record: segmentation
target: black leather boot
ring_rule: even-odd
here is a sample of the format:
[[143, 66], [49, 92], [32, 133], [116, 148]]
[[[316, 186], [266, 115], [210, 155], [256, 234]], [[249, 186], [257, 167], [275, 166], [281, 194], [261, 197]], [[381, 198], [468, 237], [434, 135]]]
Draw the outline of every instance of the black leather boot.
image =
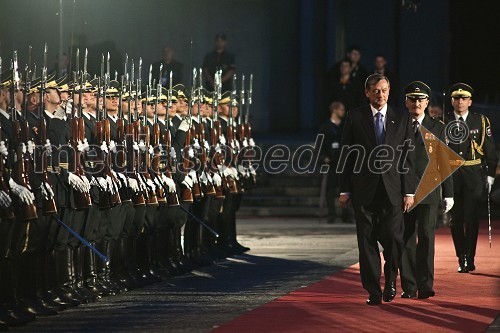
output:
[[86, 288], [84, 282], [84, 269], [85, 255], [84, 246], [82, 245], [73, 250], [75, 272], [73, 282], [73, 287], [79, 295], [83, 297], [89, 301], [87, 302], [94, 302], [96, 301], [101, 297], [96, 295]]
[[77, 305], [88, 302], [85, 298], [81, 296], [73, 289], [74, 269], [73, 252], [70, 247], [66, 247], [65, 249], [56, 253], [57, 275], [57, 287], [50, 291], [52, 294], [61, 298], [65, 298], [70, 301]]
[[57, 315], [56, 311], [45, 306], [36, 296], [36, 276], [42, 274], [36, 268], [35, 253], [26, 253], [18, 256], [18, 272], [16, 280], [17, 288], [16, 303], [26, 311], [36, 316], [48, 316]]
[[[84, 284], [87, 289], [91, 291], [94, 295], [101, 296], [109, 296], [115, 294], [108, 288], [98, 283], [97, 270], [97, 260], [96, 255], [90, 248], [86, 247], [83, 249], [84, 255]], [[97, 245], [93, 242], [90, 244], [95, 247]]]

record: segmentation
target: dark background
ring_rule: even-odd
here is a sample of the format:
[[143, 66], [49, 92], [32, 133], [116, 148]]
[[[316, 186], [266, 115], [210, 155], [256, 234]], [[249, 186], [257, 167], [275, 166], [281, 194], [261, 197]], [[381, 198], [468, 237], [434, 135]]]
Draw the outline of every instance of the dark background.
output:
[[[54, 67], [59, 49], [59, 19], [62, 15], [62, 48], [67, 53], [72, 45], [80, 47], [83, 58], [83, 47], [89, 47], [89, 71], [98, 73], [101, 52], [111, 52], [111, 66], [121, 73], [125, 54], [136, 61], [141, 56], [143, 60], [143, 80], [147, 75], [149, 64], [161, 58], [162, 46], [169, 45], [175, 49], [177, 59], [185, 64], [184, 79], [187, 84], [190, 65], [201, 66], [204, 54], [213, 49], [214, 35], [221, 30], [228, 35], [228, 50], [235, 53], [238, 74], [254, 74], [253, 127], [257, 133], [297, 133], [304, 136], [314, 133], [326, 114], [323, 104], [323, 80], [325, 72], [344, 55], [347, 48], [352, 44], [360, 45], [362, 53], [362, 63], [371, 71], [374, 56], [380, 52], [386, 55], [389, 67], [399, 78], [391, 94], [397, 94], [400, 102], [402, 86], [414, 80], [422, 80], [431, 86], [438, 102], [450, 83], [461, 81], [468, 83], [477, 90], [473, 101], [481, 111], [492, 113], [499, 102], [500, 50], [500, 23], [496, 15], [500, 12], [499, 1], [425, 0], [382, 0], [374, 1], [352, 0], [186, 0], [182, 1], [164, 0], [135, 1], [131, 0], [3, 0], [0, 5], [2, 16], [0, 27], [1, 54], [5, 69], [14, 48], [18, 50], [21, 63], [26, 62], [28, 45], [33, 45], [33, 58], [40, 69], [44, 42], [49, 44], [49, 67]], [[418, 4], [416, 11], [407, 7], [414, 3]], [[492, 122], [497, 125], [494, 114]]]

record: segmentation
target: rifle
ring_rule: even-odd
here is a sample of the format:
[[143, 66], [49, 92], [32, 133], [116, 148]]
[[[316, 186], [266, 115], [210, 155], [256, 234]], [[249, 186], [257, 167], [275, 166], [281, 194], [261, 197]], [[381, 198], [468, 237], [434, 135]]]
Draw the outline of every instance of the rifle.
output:
[[[105, 144], [104, 122], [103, 122], [100, 108], [101, 90], [101, 76], [99, 76], [98, 79], [97, 95], [96, 110], [96, 117], [95, 132], [96, 139], [99, 144]], [[101, 188], [100, 190], [99, 205], [100, 209], [109, 209], [112, 205], [111, 196], [105, 188]], [[105, 153], [100, 147], [97, 151], [97, 160], [102, 161], [102, 165], [100, 167], [100, 172], [101, 176], [106, 176], [106, 172], [105, 170], [106, 166]], [[102, 65], [101, 67], [101, 74], [102, 72]]]
[[[76, 72], [76, 75], [79, 79], [79, 91], [80, 101], [76, 113], [72, 110], [73, 115], [69, 123], [71, 130], [71, 144], [73, 152], [73, 158], [70, 159], [68, 167], [70, 171], [80, 178], [86, 177], [85, 173], [82, 167], [82, 160], [81, 160], [83, 152], [79, 151], [78, 146], [85, 141], [85, 127], [84, 120], [82, 116], [82, 100], [83, 78], [84, 74]], [[92, 205], [91, 197], [89, 192], [80, 192], [75, 189], [71, 189], [74, 202], [74, 208], [77, 210], [83, 210]], [[74, 88], [72, 92], [76, 92]], [[73, 110], [75, 106], [73, 103]]]
[[[234, 154], [234, 135], [235, 131], [234, 126], [233, 109], [235, 101], [236, 87], [236, 74], [234, 74], [233, 77], [231, 94], [230, 103], [230, 109], [227, 127], [226, 138], [229, 154], [228, 152], [229, 159], [227, 162], [227, 167], [234, 167], [234, 161], [236, 154]], [[238, 186], [236, 181], [231, 177], [226, 177], [227, 186], [228, 186], [230, 193], [238, 193]]]
[[[151, 135], [149, 126], [147, 124], [147, 112], [143, 111], [143, 121], [138, 130], [145, 146], [145, 148], [140, 157], [140, 163], [142, 166], [140, 170], [143, 171], [141, 174], [144, 179], [146, 184], [152, 180], [151, 176], [149, 172], [151, 165], [151, 163], [149, 151]], [[158, 199], [156, 193], [151, 190], [148, 193], [147, 205], [158, 206]], [[150, 94], [149, 88], [150, 90], [149, 84], [146, 88], [146, 100], [144, 108], [148, 107], [147, 106], [147, 100]]]
[[[190, 152], [193, 152], [191, 142], [194, 138], [194, 127], [192, 123], [192, 108], [194, 101], [195, 89], [197, 73], [196, 68], [193, 68], [192, 84], [188, 104], [188, 113], [187, 118], [191, 124], [186, 134], [185, 146], [183, 152], [184, 152], [183, 161], [183, 171], [186, 178], [192, 167], [196, 167], [195, 163], [191, 159]], [[194, 199], [198, 200], [202, 198], [203, 194], [198, 180], [194, 181], [193, 182], [192, 192]]]
[[[253, 146], [254, 144], [252, 136], [252, 130], [251, 125], [249, 120], [250, 108], [250, 107], [252, 103], [252, 96], [253, 74], [250, 75], [249, 88], [247, 93], [247, 97], [248, 99], [246, 105], [246, 111], [244, 124], [245, 130], [245, 138], [247, 143], [250, 150], [253, 151]], [[251, 181], [251, 185], [253, 188], [256, 184], [256, 176], [253, 172], [252, 174]], [[247, 158], [249, 168], [251, 165], [251, 159]]]
[[[132, 94], [132, 84], [134, 80], [134, 63], [132, 59], [131, 70], [131, 78], [128, 84], [128, 89], [129, 93], [127, 98], [128, 108], [128, 119], [126, 140], [127, 168], [127, 176], [134, 179], [139, 182], [140, 178], [137, 172], [137, 156], [136, 152], [134, 148], [136, 142], [138, 142], [138, 134], [134, 128], [135, 123], [132, 114], [131, 106]], [[139, 191], [134, 194], [132, 198], [134, 206], [142, 206], [146, 204], [144, 195], [143, 191]], [[135, 104], [136, 113], [137, 111], [137, 104]]]
[[[110, 78], [110, 54], [108, 51], [107, 55], [106, 66], [106, 73], [104, 77], [103, 98], [103, 125], [104, 139], [108, 148], [111, 140], [110, 135], [110, 121], [108, 115], [106, 104], [106, 98], [107, 90], [109, 86]], [[105, 167], [106, 176], [111, 178], [113, 183], [117, 185], [118, 181], [111, 171], [112, 169], [112, 151], [107, 151], [109, 152], [105, 155], [106, 159]], [[112, 205], [114, 206], [121, 203], [121, 199], [120, 195], [118, 191], [112, 191], [111, 198]]]
[[[172, 71], [170, 71], [168, 95], [167, 98], [167, 108], [165, 126], [165, 131], [163, 139], [163, 144], [166, 149], [171, 149], [167, 152], [168, 156], [166, 163], [165, 174], [167, 178], [172, 178], [172, 166], [176, 164], [174, 156], [175, 152], [171, 144], [170, 118], [168, 111], [172, 106]], [[167, 202], [169, 206], [179, 206], [179, 201], [178, 197], [177, 192], [168, 192]]]
[[202, 183], [202, 188], [205, 195], [210, 196], [215, 195], [216, 191], [214, 185], [208, 181], [209, 172], [207, 165], [207, 153], [205, 145], [205, 130], [201, 114], [201, 106], [203, 102], [203, 92], [202, 94], [203, 86], [203, 82], [202, 69], [200, 68], [199, 82], [197, 103], [198, 111], [198, 122], [196, 130], [196, 137], [198, 141], [200, 148], [200, 159], [201, 169], [205, 174], [207, 180], [207, 184]]
[[[41, 94], [38, 123], [38, 144], [43, 145], [50, 142], [47, 139], [45, 118], [43, 115], [43, 92], [45, 88], [47, 77], [46, 59], [47, 57], [47, 44], [45, 44], [44, 53], [44, 64], [42, 69], [41, 86]], [[37, 148], [38, 154], [36, 161], [41, 167], [40, 177], [43, 184], [48, 184], [51, 186], [48, 178], [48, 174], [47, 170], [48, 162], [47, 150], [41, 147], [39, 151]], [[47, 199], [43, 198], [42, 203], [42, 214], [45, 216], [53, 214], [57, 214], [57, 206], [54, 198]], [[25, 87], [26, 93], [29, 89], [30, 85], [28, 78], [29, 74], [26, 73], [27, 78], [26, 79]], [[25, 108], [25, 118], [27, 121], [27, 99], [24, 100]], [[25, 93], [25, 99], [27, 96]]]
[[[16, 150], [16, 162], [12, 177], [15, 182], [31, 191], [32, 191], [28, 173], [31, 164], [29, 154], [26, 147], [28, 140], [27, 136], [28, 132], [27, 127], [28, 127], [27, 122], [22, 123], [18, 118], [17, 110], [15, 108], [15, 94], [19, 88], [19, 77], [18, 68], [17, 51], [14, 50], [12, 62], [12, 83], [10, 92], [11, 96], [10, 114], [12, 119], [12, 148]], [[27, 204], [20, 202], [18, 204], [18, 217], [23, 220], [27, 221], [37, 219], [37, 213], [35, 203]]]
[[[220, 148], [218, 145], [219, 136], [221, 135], [221, 125], [218, 119], [218, 102], [221, 97], [221, 71], [216, 71], [214, 78], [214, 82], [213, 101], [212, 99], [213, 107], [213, 115], [211, 133], [211, 137], [212, 161], [211, 166], [214, 173], [218, 173], [221, 166], [224, 165], [224, 158], [220, 152]], [[216, 197], [218, 199], [223, 199], [225, 198], [223, 189], [223, 185], [215, 185]], [[220, 175], [225, 185], [226, 183], [224, 179], [225, 175]]]
[[112, 159], [116, 162], [115, 167], [117, 172], [122, 172], [127, 169], [125, 163], [126, 159], [125, 156], [126, 152], [122, 149], [125, 139], [125, 122], [122, 105], [123, 92], [125, 88], [125, 78], [122, 74], [119, 95], [118, 115], [116, 123], [117, 129], [116, 139], [117, 143], [117, 148], [121, 148], [117, 152], [116, 159]]
[[[159, 149], [160, 145], [160, 127], [158, 121], [158, 114], [157, 116], [158, 108], [158, 103], [161, 93], [161, 84], [157, 85], [155, 100], [154, 101], [154, 114], [152, 130], [152, 140], [151, 144], [155, 150], [153, 160], [149, 162], [151, 167], [152, 177], [159, 177], [160, 171], [159, 169], [160, 155]], [[165, 192], [162, 186], [157, 186], [156, 193], [157, 199], [159, 203], [167, 203]], [[160, 65], [160, 74], [162, 70], [162, 65]], [[147, 104], [149, 96], [147, 96], [146, 100], [146, 104]], [[162, 184], [160, 179], [159, 184]]]

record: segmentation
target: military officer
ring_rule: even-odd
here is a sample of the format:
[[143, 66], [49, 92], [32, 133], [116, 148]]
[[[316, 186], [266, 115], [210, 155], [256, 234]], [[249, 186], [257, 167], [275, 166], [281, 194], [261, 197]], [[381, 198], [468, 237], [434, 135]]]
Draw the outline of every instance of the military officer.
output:
[[[449, 211], [453, 205], [453, 185], [452, 178], [448, 177], [450, 168], [446, 152], [438, 140], [445, 141], [445, 126], [443, 122], [430, 116], [425, 113], [429, 100], [431, 89], [424, 83], [420, 81], [414, 81], [405, 87], [404, 92], [406, 97], [405, 104], [412, 118], [415, 138], [416, 172], [417, 180], [421, 185], [416, 194], [416, 200], [417, 204], [411, 211], [404, 214], [404, 247], [400, 269], [402, 289], [403, 289], [402, 298], [416, 298], [418, 289], [418, 297], [422, 299], [434, 296], [433, 284], [434, 276], [434, 231], [436, 226], [437, 212], [441, 198], [441, 191], [444, 198], [445, 206], [444, 212]], [[429, 193], [420, 194], [420, 190], [426, 188], [434, 189]], [[424, 130], [422, 136], [420, 128]]]
[[[472, 104], [473, 88], [466, 83], [456, 83], [450, 87], [449, 91], [454, 112], [448, 118], [448, 127], [455, 126], [457, 130], [447, 131], [447, 139], [449, 147], [462, 157], [466, 161], [453, 175], [455, 205], [451, 211], [451, 232], [459, 264], [458, 273], [467, 273], [475, 270], [475, 264], [474, 260], [478, 235], [478, 209], [483, 194], [490, 191], [493, 184], [497, 162], [490, 122], [487, 117], [469, 110]], [[460, 165], [463, 161], [457, 161]]]

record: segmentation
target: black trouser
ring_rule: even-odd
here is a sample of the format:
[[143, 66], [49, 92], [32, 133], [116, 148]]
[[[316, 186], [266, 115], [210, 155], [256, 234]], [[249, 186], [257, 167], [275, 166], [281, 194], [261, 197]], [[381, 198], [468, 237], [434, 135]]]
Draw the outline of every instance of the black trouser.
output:
[[451, 211], [452, 218], [451, 221], [451, 231], [457, 257], [467, 254], [472, 261], [475, 255], [477, 242], [479, 225], [477, 216], [478, 208], [480, 205], [482, 196], [485, 194], [486, 190], [484, 181], [484, 177], [481, 166], [472, 166], [468, 167], [462, 167], [453, 174], [454, 200], [454, 205]]
[[[400, 269], [401, 275], [401, 283], [403, 291], [407, 292], [422, 291], [433, 291], [434, 271], [435, 237], [435, 229], [436, 225], [438, 204], [420, 204], [404, 215], [404, 248], [402, 256]], [[418, 236], [418, 244], [417, 241], [417, 234]]]
[[380, 287], [381, 261], [377, 240], [381, 244], [384, 249], [383, 253], [385, 261], [384, 272], [386, 283], [395, 282], [399, 266], [403, 243], [403, 215], [402, 206], [403, 200], [401, 200], [401, 205], [393, 206], [389, 199], [381, 178], [380, 180], [373, 201], [371, 204], [365, 206], [357, 205], [355, 201], [353, 202], [354, 206], [359, 254], [360, 271], [363, 288], [368, 291], [370, 295], [377, 296], [381, 296], [382, 292]]

